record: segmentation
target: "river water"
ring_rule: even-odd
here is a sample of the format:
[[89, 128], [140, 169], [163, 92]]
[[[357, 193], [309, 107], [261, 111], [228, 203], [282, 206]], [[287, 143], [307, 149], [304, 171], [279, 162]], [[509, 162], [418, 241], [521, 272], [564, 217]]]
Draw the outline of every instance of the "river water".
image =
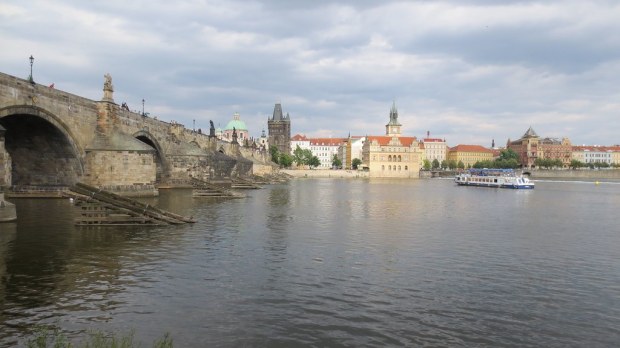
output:
[[248, 198], [229, 200], [192, 198], [189, 190], [164, 191], [150, 202], [168, 210], [195, 217], [199, 222], [182, 226], [141, 228], [80, 228], [72, 226], [72, 207], [67, 200], [16, 199], [19, 222], [0, 225], [0, 346], [23, 346], [37, 325], [53, 325], [73, 340], [92, 330], [115, 333], [135, 332], [135, 339], [148, 345], [168, 331], [178, 347], [230, 347], [368, 346], [617, 347], [620, 341], [620, 184], [540, 181], [534, 191], [519, 191], [455, 186], [450, 180], [295, 179], [289, 183], [248, 191]]

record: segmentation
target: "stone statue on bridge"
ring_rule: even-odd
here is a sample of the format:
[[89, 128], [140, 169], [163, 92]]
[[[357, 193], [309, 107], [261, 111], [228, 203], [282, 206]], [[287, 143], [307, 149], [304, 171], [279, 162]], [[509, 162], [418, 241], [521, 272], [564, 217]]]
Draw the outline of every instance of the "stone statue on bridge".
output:
[[103, 86], [104, 95], [102, 101], [114, 102], [113, 97], [113, 91], [112, 78], [110, 74], [106, 73], [104, 76], [104, 88]]
[[210, 120], [210, 128], [209, 137], [211, 138], [215, 137], [215, 129], [214, 124], [212, 120]]
[[237, 134], [236, 129], [237, 128], [233, 127], [232, 138], [232, 143], [234, 144], [238, 144], [237, 138]]

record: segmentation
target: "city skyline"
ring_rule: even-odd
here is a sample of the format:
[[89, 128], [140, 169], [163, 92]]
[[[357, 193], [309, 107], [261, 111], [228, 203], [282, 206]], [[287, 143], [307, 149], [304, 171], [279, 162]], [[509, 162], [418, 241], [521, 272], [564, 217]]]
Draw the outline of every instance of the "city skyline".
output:
[[238, 111], [253, 137], [259, 136], [278, 101], [291, 118], [291, 135], [299, 133], [312, 137], [335, 137], [382, 134], [393, 100], [398, 108], [403, 135], [424, 138], [429, 130], [432, 137], [445, 138], [449, 144], [489, 144], [493, 138], [498, 147], [521, 136], [530, 125], [543, 137], [569, 138], [574, 145], [611, 145], [620, 143], [620, 82], [620, 5], [612, 1], [505, 1], [500, 4], [484, 0], [395, 2], [345, 1], [284, 2], [279, 0], [246, 2], [237, 1], [125, 2], [86, 3], [74, 0], [21, 2], [12, 0], [0, 3], [0, 42], [4, 52], [0, 59], [3, 72], [27, 79], [30, 71], [29, 56], [34, 56], [33, 81], [96, 100], [100, 99], [104, 73], [112, 74], [116, 103], [126, 102], [132, 110], [142, 110], [142, 98], [145, 111], [161, 120], [179, 122], [190, 128], [208, 129], [209, 119], [224, 126]]

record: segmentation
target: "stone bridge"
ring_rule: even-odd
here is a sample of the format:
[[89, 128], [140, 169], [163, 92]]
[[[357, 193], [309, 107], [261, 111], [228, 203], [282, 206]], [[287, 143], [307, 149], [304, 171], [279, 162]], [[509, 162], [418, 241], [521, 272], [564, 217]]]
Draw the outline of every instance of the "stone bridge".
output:
[[174, 122], [170, 123], [127, 110], [114, 102], [111, 77], [106, 74], [101, 101], [95, 101], [9, 75], [0, 73], [0, 186], [21, 187], [64, 187], [80, 182], [129, 195], [156, 194], [156, 187], [186, 185], [191, 177], [207, 181], [230, 181], [236, 178], [271, 170], [266, 152], [222, 141], [214, 137], [194, 131]]

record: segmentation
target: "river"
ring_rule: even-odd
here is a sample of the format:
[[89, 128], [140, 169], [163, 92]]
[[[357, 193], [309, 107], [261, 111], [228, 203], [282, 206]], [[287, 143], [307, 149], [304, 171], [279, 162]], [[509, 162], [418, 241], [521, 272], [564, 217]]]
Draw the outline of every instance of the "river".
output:
[[295, 179], [289, 183], [247, 191], [248, 198], [230, 200], [193, 198], [188, 190], [162, 191], [160, 197], [146, 200], [167, 210], [197, 218], [196, 224], [167, 227], [74, 228], [71, 203], [64, 199], [15, 199], [19, 221], [0, 225], [0, 346], [24, 346], [37, 325], [53, 325], [71, 339], [76, 339], [93, 330], [114, 333], [135, 332], [135, 339], [148, 345], [168, 331], [177, 347], [300, 347], [473, 346], [510, 347], [612, 347], [620, 343], [620, 183], [538, 181], [535, 191], [456, 187], [451, 180]]

